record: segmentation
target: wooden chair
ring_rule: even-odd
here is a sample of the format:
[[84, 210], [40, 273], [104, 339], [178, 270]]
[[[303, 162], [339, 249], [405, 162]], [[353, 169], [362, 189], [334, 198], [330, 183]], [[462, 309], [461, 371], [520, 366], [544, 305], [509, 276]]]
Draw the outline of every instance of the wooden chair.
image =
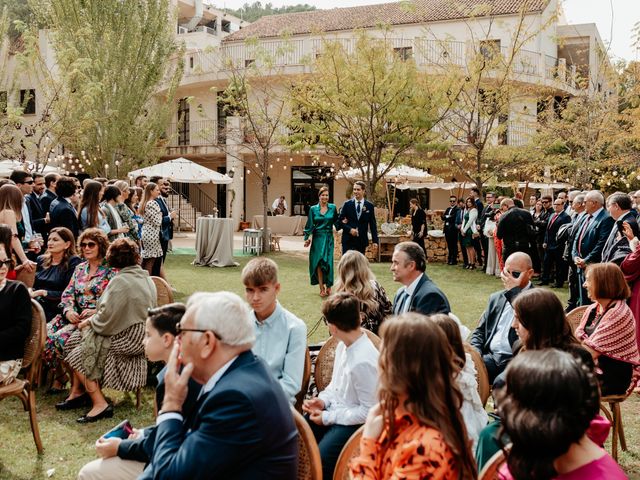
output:
[[611, 443], [611, 454], [613, 459], [617, 462], [618, 458], [618, 441], [620, 442], [620, 446], [623, 451], [627, 451], [626, 441], [622, 419], [620, 404], [628, 398], [628, 396], [634, 391], [630, 389], [629, 394], [605, 396], [601, 397], [600, 408], [606, 418], [610, 421], [612, 426]]
[[[479, 474], [478, 480], [497, 480], [502, 477], [499, 477], [498, 472], [501, 466], [506, 462], [506, 458], [504, 453], [501, 449], [489, 459]], [[509, 445], [505, 448], [509, 449]]]
[[32, 432], [38, 453], [43, 454], [43, 448], [36, 415], [36, 407], [35, 388], [39, 374], [42, 353], [45, 345], [46, 335], [46, 318], [41, 306], [32, 299], [32, 318], [30, 334], [25, 344], [24, 354], [22, 366], [24, 373], [24, 378], [17, 378], [10, 384], [0, 387], [0, 400], [12, 396], [18, 397], [21, 401], [25, 410], [29, 412], [30, 423]]
[[157, 290], [157, 306], [167, 305], [174, 302], [173, 293], [169, 284], [165, 280], [160, 277], [154, 276], [150, 276], [155, 285]]
[[298, 471], [297, 480], [322, 480], [322, 467], [319, 448], [312, 431], [302, 414], [292, 408], [292, 412], [298, 432], [298, 444], [299, 448], [298, 459]]
[[570, 311], [567, 315], [567, 321], [571, 325], [573, 333], [575, 332], [580, 323], [585, 311], [589, 306], [579, 306]]
[[362, 426], [353, 433], [344, 446], [338, 458], [334, 472], [333, 480], [350, 480], [349, 464], [353, 458], [359, 455], [360, 451], [360, 442], [364, 427]]
[[302, 412], [302, 405], [305, 396], [308, 389], [311, 375], [311, 360], [309, 348], [307, 346], [306, 350], [304, 366], [303, 373], [303, 377], [300, 392], [296, 395], [296, 399], [295, 408], [298, 412]]
[[19, 270], [16, 275], [16, 280], [21, 282], [27, 286], [28, 288], [32, 288], [35, 282], [36, 271], [35, 266], [32, 272], [28, 272], [23, 269]]
[[[318, 354], [316, 361], [314, 376], [315, 381], [318, 392], [323, 391], [328, 385], [330, 383], [332, 374], [336, 348], [339, 342], [335, 337], [331, 336], [323, 345]], [[380, 350], [381, 339], [372, 332], [366, 329], [362, 328], [377, 349]]]
[[485, 406], [491, 391], [491, 385], [490, 387], [488, 372], [480, 354], [480, 353], [469, 344], [465, 342], [464, 345], [465, 352], [470, 354], [474, 363], [476, 371], [476, 377], [478, 385], [478, 392], [483, 406]]

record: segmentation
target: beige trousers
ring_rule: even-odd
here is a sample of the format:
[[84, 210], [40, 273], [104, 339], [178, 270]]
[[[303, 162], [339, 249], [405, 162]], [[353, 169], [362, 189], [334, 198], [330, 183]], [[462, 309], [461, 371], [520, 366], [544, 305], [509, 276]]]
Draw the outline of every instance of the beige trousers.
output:
[[106, 459], [98, 459], [90, 462], [82, 467], [78, 475], [78, 480], [135, 480], [144, 470], [144, 463], [130, 460], [124, 460], [116, 456]]

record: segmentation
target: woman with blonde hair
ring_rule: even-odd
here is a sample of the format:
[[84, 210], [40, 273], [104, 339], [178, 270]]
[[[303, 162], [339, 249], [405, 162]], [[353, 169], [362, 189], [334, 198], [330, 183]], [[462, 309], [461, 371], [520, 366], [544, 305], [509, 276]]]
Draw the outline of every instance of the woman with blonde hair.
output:
[[363, 327], [377, 334], [381, 324], [392, 311], [392, 305], [384, 289], [377, 281], [369, 266], [369, 262], [363, 254], [355, 250], [349, 250], [341, 258], [337, 268], [338, 276], [335, 287], [336, 292], [347, 291], [360, 300], [361, 311], [363, 316], [362, 321]]
[[455, 380], [458, 369], [454, 363], [455, 356], [444, 332], [431, 319], [417, 313], [406, 313], [384, 323], [381, 329], [382, 347], [379, 359], [379, 404], [370, 409], [364, 428], [360, 446], [360, 454], [350, 462], [351, 479], [363, 479], [434, 478], [446, 480], [477, 479], [475, 461], [470, 450], [470, 443], [460, 409], [464, 400]]
[[115, 207], [122, 220], [129, 228], [125, 235], [137, 244], [140, 242], [138, 223], [135, 218], [135, 212], [127, 205], [127, 201], [131, 195], [131, 190], [127, 181], [123, 180], [118, 180], [113, 184], [122, 192], [122, 202], [117, 203]]
[[[11, 242], [11, 247], [14, 253], [20, 262], [20, 266], [15, 269], [17, 270], [21, 268], [28, 272], [33, 272], [35, 264], [29, 261], [23, 248], [21, 240], [24, 236], [25, 232], [24, 226], [22, 222], [22, 206], [24, 199], [21, 190], [14, 184], [5, 184], [0, 187], [0, 224], [6, 224], [11, 230], [13, 236]], [[12, 252], [6, 252], [9, 257]]]

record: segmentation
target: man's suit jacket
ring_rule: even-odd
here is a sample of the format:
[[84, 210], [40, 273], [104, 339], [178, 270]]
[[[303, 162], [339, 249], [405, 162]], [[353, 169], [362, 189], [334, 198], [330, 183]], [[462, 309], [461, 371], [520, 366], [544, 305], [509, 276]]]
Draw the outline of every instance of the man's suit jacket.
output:
[[[470, 343], [477, 351], [483, 355], [490, 353], [489, 347], [495, 333], [504, 309], [507, 303], [512, 303], [519, 293], [524, 290], [519, 287], [515, 287], [510, 290], [504, 290], [491, 295], [486, 309], [483, 313], [479, 323], [471, 335]], [[514, 328], [510, 327], [508, 335], [508, 339], [512, 349], [515, 342], [518, 338]]]
[[[582, 258], [587, 264], [601, 262], [603, 249], [609, 235], [614, 225], [614, 219], [610, 216], [606, 210], [602, 209], [597, 216], [589, 221], [590, 215], [584, 215], [580, 223], [577, 227], [577, 231], [573, 247], [572, 254], [573, 258], [578, 257]], [[586, 224], [586, 230], [583, 231]]]
[[298, 450], [297, 433], [289, 403], [279, 383], [274, 379], [265, 363], [250, 351], [245, 351], [236, 358], [211, 391], [201, 396], [194, 410], [195, 414], [184, 423], [180, 419], [172, 418], [160, 422], [156, 428], [156, 436], [151, 463], [139, 479], [197, 480], [202, 479], [292, 479], [296, 479]]
[[509, 210], [501, 216], [497, 227], [496, 234], [497, 238], [502, 239], [504, 244], [504, 249], [509, 252], [518, 251], [523, 251], [528, 252], [529, 244], [531, 240], [530, 233], [534, 227], [532, 215], [526, 210], [515, 207]]
[[61, 227], [66, 227], [74, 234], [75, 238], [78, 238], [80, 226], [76, 211], [73, 207], [67, 200], [60, 198], [50, 213], [50, 228]]
[[625, 235], [619, 235], [619, 226], [624, 222], [628, 222], [634, 232], [638, 232], [638, 224], [635, 216], [632, 212], [628, 212], [616, 220], [604, 245], [602, 253], [602, 262], [612, 262], [620, 265], [624, 259], [631, 251], [628, 240]]
[[457, 225], [458, 209], [457, 205], [452, 207], [448, 207], [444, 212], [442, 216], [444, 223], [444, 227], [443, 229], [445, 233], [458, 232]]
[[[354, 198], [345, 202], [342, 207], [335, 225], [337, 229], [342, 230], [342, 244], [343, 252], [349, 249], [364, 250], [369, 245], [368, 234], [368, 230], [370, 230], [373, 243], [378, 243], [378, 238], [376, 221], [374, 213], [374, 205], [370, 202], [364, 199], [361, 208], [361, 214], [359, 220], [356, 211], [356, 203]], [[358, 229], [358, 235], [356, 238], [349, 233], [352, 228]], [[347, 223], [342, 223], [345, 218]]]
[[547, 246], [547, 250], [556, 250], [559, 246], [557, 242], [557, 235], [558, 231], [562, 225], [566, 224], [571, 222], [571, 219], [567, 213], [563, 210], [557, 217], [555, 213], [550, 216], [548, 220], [547, 226], [544, 238], [544, 242]]
[[46, 215], [46, 213], [51, 211], [51, 202], [57, 198], [57, 196], [55, 193], [48, 189], [46, 189], [41, 199], [40, 200], [42, 207], [42, 208]]
[[[446, 296], [424, 272], [411, 298], [410, 302], [409, 311], [429, 315], [439, 313], [449, 314], [451, 310], [450, 305]], [[396, 305], [401, 291], [405, 288], [401, 287], [396, 293], [393, 304]], [[395, 312], [395, 308], [392, 310]]]
[[166, 200], [162, 197], [158, 197], [156, 201], [160, 207], [162, 214], [162, 220], [160, 236], [161, 240], [167, 242], [173, 238], [173, 222], [170, 216], [170, 212], [166, 203]]
[[46, 245], [46, 239], [48, 232], [48, 226], [45, 221], [45, 215], [46, 213], [43, 208], [40, 200], [34, 192], [24, 197], [29, 210], [32, 229], [36, 232], [42, 234], [45, 241], [45, 247]]

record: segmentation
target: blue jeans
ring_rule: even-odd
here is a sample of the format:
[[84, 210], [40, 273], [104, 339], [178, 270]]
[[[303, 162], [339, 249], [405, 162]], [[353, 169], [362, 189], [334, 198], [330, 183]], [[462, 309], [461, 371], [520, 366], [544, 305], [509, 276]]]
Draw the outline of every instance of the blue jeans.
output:
[[361, 425], [346, 426], [344, 425], [335, 425], [321, 426], [309, 420], [308, 415], [304, 415], [310, 426], [315, 438], [318, 443], [320, 452], [323, 474], [323, 479], [332, 479], [336, 463], [343, 447], [351, 436]]

